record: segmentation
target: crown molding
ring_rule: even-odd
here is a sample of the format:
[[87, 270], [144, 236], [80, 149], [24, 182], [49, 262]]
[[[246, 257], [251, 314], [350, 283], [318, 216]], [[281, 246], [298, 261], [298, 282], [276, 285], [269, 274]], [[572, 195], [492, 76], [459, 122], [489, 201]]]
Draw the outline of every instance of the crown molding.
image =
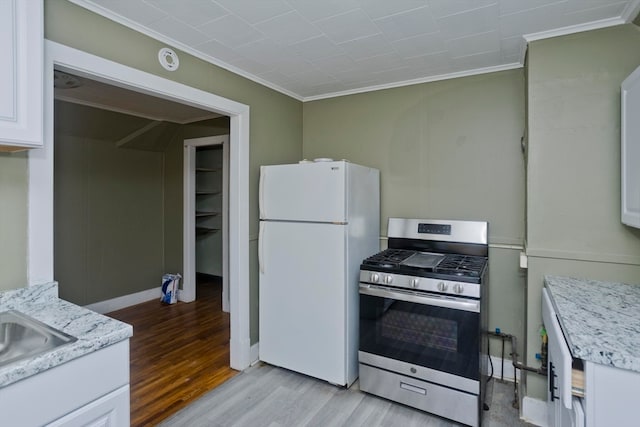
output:
[[519, 63], [513, 63], [490, 67], [481, 68], [459, 72], [443, 74], [434, 76], [430, 76], [423, 78], [391, 83], [387, 84], [371, 86], [344, 91], [331, 93], [303, 98], [303, 102], [312, 101], [369, 92], [394, 88], [418, 84], [446, 80], [496, 72], [520, 68], [524, 65]]
[[569, 26], [547, 31], [527, 34], [524, 34], [523, 37], [527, 43], [534, 41], [561, 36], [582, 32], [590, 31], [614, 26], [621, 25], [626, 23], [624, 19], [620, 17], [616, 18], [612, 18], [595, 21], [589, 23]]

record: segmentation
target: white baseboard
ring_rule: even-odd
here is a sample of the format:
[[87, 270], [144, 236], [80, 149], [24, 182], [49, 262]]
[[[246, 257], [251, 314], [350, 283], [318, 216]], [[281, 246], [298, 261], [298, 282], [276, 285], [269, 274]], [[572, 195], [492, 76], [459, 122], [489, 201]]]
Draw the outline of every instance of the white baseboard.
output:
[[[491, 361], [493, 364], [493, 378], [498, 379], [503, 379], [507, 381], [514, 382], [514, 380], [520, 381], [520, 370], [516, 371], [514, 367], [511, 359], [504, 359], [504, 364], [502, 358], [495, 356], [490, 356]], [[502, 375], [503, 364], [504, 366], [504, 375]], [[490, 366], [488, 372], [491, 373], [491, 368]]]
[[522, 401], [522, 410], [521, 414], [523, 420], [529, 423], [534, 425], [543, 427], [547, 427], [547, 402], [537, 399], [525, 396]]
[[161, 291], [159, 287], [154, 288], [123, 296], [91, 304], [84, 306], [88, 309], [102, 314], [121, 309], [155, 299], [160, 301]]

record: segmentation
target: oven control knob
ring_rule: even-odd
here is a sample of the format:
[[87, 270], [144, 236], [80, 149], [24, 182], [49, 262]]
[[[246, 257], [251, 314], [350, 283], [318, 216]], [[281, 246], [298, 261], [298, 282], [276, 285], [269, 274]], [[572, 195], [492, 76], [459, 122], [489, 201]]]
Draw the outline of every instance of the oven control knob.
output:
[[376, 283], [379, 281], [379, 275], [376, 273], [371, 273], [370, 278], [371, 282]]
[[459, 283], [456, 283], [454, 286], [454, 291], [459, 294], [463, 293], [464, 289], [464, 288], [463, 284]]
[[391, 275], [387, 275], [384, 280], [385, 283], [387, 284], [391, 284], [393, 280], [393, 277]]
[[419, 279], [418, 278], [415, 278], [411, 279], [411, 286], [414, 288], [418, 288], [419, 283]]
[[447, 284], [443, 282], [439, 282], [437, 286], [437, 289], [442, 292], [446, 292], [448, 288], [448, 284]]

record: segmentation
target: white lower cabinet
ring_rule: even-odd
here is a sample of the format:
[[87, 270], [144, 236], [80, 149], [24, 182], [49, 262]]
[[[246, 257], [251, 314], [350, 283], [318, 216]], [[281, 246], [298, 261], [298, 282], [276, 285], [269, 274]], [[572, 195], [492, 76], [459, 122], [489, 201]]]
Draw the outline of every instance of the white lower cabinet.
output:
[[94, 401], [47, 425], [49, 427], [111, 427], [128, 426], [130, 422], [129, 386], [124, 386], [119, 389], [112, 392]]
[[126, 427], [130, 425], [129, 397], [129, 339], [46, 370], [0, 389], [0, 425], [18, 427], [54, 426], [59, 427], [99, 426]]
[[640, 384], [640, 373], [582, 360], [584, 371], [584, 384], [579, 388], [584, 397], [572, 396], [572, 357], [547, 290], [543, 289], [542, 307], [544, 324], [548, 335], [548, 405], [547, 410], [549, 427], [636, 427], [640, 425], [640, 393], [638, 388]]
[[640, 373], [608, 366], [587, 362], [585, 366], [585, 399], [584, 397], [586, 422], [587, 427], [607, 426], [624, 427], [636, 427], [640, 425]]

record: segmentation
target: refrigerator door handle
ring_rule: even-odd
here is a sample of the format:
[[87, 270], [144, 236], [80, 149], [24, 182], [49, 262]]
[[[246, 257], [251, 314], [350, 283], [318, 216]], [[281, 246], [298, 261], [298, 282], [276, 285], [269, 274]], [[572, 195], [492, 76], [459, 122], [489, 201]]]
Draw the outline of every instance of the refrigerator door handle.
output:
[[267, 217], [265, 217], [264, 208], [264, 184], [266, 172], [265, 168], [261, 166], [260, 168], [259, 187], [259, 219], [263, 219]]
[[258, 249], [258, 253], [259, 273], [264, 274], [263, 252], [264, 240], [264, 222], [260, 220], [259, 225], [259, 234], [258, 238], [259, 242], [258, 243], [259, 247]]

